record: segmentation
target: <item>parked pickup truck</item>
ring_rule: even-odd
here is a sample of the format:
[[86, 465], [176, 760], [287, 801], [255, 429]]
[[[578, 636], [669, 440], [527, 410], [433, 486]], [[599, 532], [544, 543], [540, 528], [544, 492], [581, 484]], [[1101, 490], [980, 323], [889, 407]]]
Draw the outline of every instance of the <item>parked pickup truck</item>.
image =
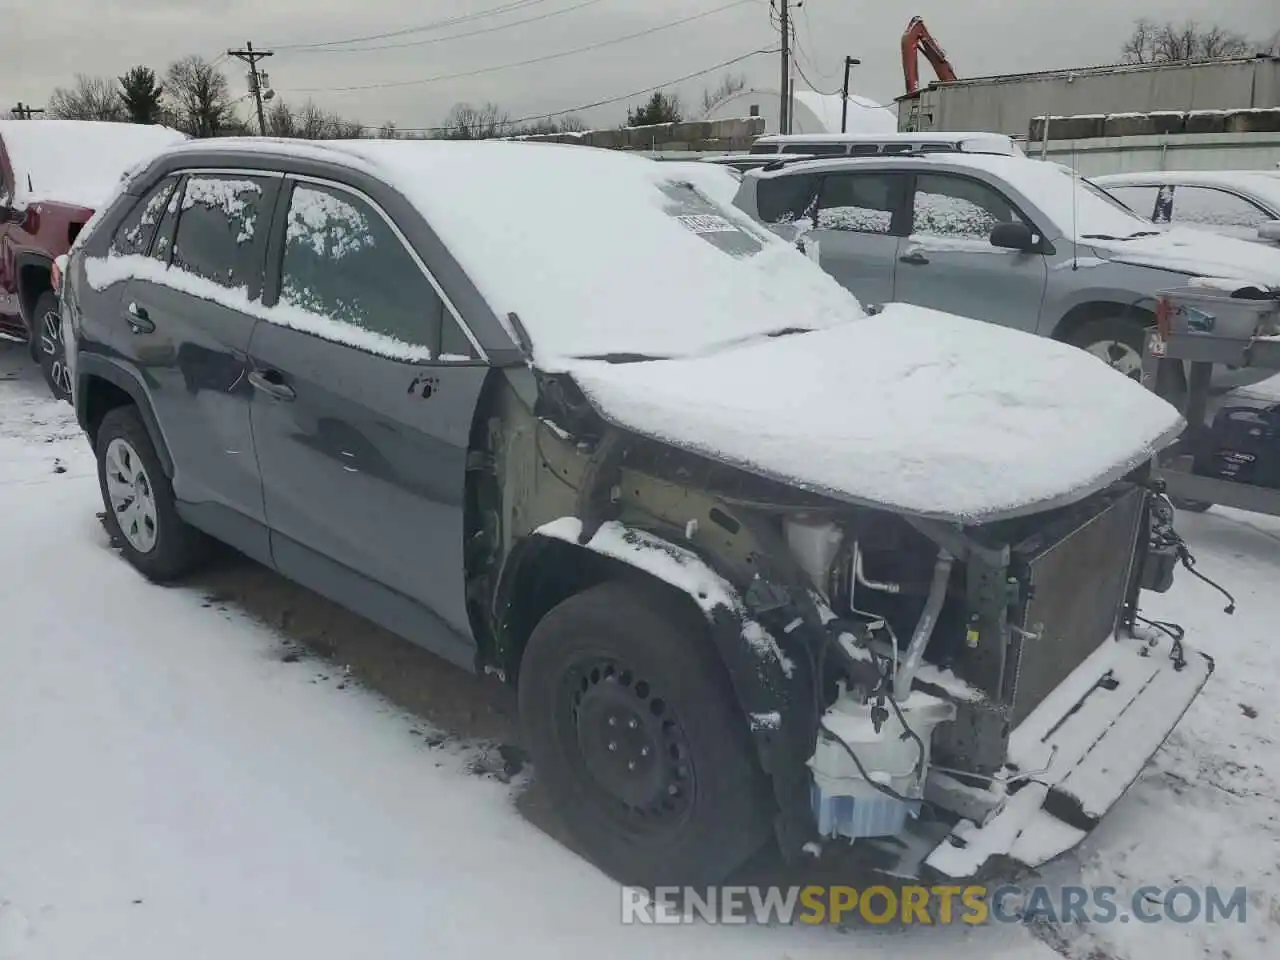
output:
[[0, 337], [29, 341], [33, 358], [40, 363], [51, 389], [58, 397], [69, 398], [70, 390], [62, 344], [58, 303], [53, 284], [54, 262], [68, 250], [98, 207], [110, 197], [126, 172], [162, 149], [187, 138], [170, 128], [122, 123], [58, 120], [0, 120]]

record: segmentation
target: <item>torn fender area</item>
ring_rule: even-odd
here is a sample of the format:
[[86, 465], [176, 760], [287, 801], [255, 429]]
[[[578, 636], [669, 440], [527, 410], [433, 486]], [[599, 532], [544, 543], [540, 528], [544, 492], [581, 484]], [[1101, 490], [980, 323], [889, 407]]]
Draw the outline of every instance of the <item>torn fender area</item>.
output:
[[633, 567], [689, 595], [707, 617], [710, 636], [724, 664], [764, 771], [771, 779], [779, 809], [774, 825], [783, 853], [796, 854], [812, 836], [813, 824], [809, 800], [809, 776], [806, 760], [813, 752], [817, 727], [811, 663], [801, 650], [786, 649], [766, 626], [756, 620], [738, 590], [694, 552], [650, 532], [615, 521], [605, 521], [584, 544], [580, 542], [584, 524], [577, 517], [564, 517], [539, 527], [532, 535], [561, 540]]

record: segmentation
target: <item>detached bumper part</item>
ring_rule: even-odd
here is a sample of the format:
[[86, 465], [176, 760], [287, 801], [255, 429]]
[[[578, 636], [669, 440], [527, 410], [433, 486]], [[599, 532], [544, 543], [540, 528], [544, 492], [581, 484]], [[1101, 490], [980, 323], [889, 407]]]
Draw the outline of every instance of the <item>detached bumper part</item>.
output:
[[992, 857], [1004, 857], [1032, 868], [1073, 849], [1138, 777], [1148, 760], [1158, 750], [1207, 681], [1213, 669], [1213, 660], [1183, 645], [1184, 666], [1178, 670], [1171, 637], [1162, 636], [1141, 638], [1125, 636], [1103, 644], [1021, 722], [1011, 735], [1005, 774], [1014, 783], [1021, 772], [1027, 778], [979, 824], [962, 819], [924, 861], [930, 868], [951, 878], [974, 877]]

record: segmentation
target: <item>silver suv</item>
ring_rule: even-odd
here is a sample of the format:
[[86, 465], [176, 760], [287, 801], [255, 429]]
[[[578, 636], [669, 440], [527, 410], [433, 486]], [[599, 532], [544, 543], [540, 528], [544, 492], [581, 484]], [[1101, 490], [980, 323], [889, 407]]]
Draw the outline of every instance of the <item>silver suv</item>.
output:
[[1280, 252], [1247, 242], [1191, 230], [1157, 228], [1063, 165], [1021, 157], [948, 153], [865, 159], [786, 161], [745, 175], [734, 204], [784, 237], [799, 241], [823, 268], [867, 305], [899, 301], [956, 313], [1063, 340], [1086, 349], [1128, 375], [1139, 376], [1143, 329], [1153, 321], [1156, 292], [1184, 284], [1190, 276], [1212, 276], [1265, 287], [1280, 285]]

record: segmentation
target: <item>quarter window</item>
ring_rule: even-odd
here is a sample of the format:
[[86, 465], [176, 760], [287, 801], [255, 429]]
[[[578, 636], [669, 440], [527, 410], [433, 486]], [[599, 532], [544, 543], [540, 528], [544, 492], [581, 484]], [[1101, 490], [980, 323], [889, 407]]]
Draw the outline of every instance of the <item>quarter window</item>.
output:
[[341, 325], [330, 329], [335, 338], [375, 352], [401, 352], [404, 346], [426, 348], [428, 357], [444, 353], [470, 355], [469, 345], [450, 317], [446, 320], [443, 301], [403, 243], [379, 213], [362, 200], [342, 190], [316, 185], [296, 184], [291, 195], [282, 264], [280, 302], [321, 320], [314, 332], [324, 336], [327, 324]]
[[892, 233], [894, 213], [900, 204], [903, 181], [901, 175], [865, 173], [861, 174], [836, 174], [824, 176], [818, 210], [818, 225], [820, 229], [887, 235]]
[[177, 177], [169, 177], [159, 183], [140, 200], [118, 228], [111, 241], [109, 252], [113, 256], [145, 255], [149, 249], [158, 224], [172, 196], [177, 183]]
[[757, 212], [762, 222], [780, 224], [796, 222], [812, 215], [818, 187], [818, 178], [814, 175], [797, 174], [762, 178], [756, 183], [756, 196]]
[[1016, 222], [1021, 219], [1016, 210], [1000, 193], [983, 183], [967, 178], [925, 174], [917, 177], [913, 213], [913, 234], [960, 239], [987, 240], [996, 224]]
[[1155, 202], [1159, 192], [1159, 187], [1144, 185], [1127, 185], [1123, 186], [1104, 187], [1106, 191], [1137, 214], [1147, 219], [1153, 218], [1155, 209]]
[[180, 207], [171, 265], [230, 289], [246, 288], [254, 271], [252, 255], [263, 193], [268, 181], [262, 178], [233, 176], [219, 177], [196, 175], [188, 178]]

